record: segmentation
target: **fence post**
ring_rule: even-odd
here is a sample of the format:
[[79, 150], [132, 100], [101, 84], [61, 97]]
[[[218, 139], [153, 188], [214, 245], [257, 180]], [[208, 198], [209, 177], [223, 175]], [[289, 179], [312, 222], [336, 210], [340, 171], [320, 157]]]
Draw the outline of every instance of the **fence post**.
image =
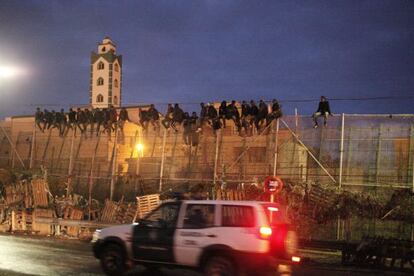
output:
[[111, 173], [110, 192], [110, 199], [112, 202], [113, 198], [114, 190], [116, 173], [117, 169], [117, 145], [118, 131], [118, 127], [116, 124], [115, 131], [115, 138], [113, 152], [112, 169]]
[[297, 135], [298, 123], [298, 111], [296, 107], [295, 109], [295, 132]]
[[34, 120], [32, 136], [31, 146], [30, 155], [29, 169], [33, 169], [34, 153], [35, 148], [36, 132], [36, 120]]
[[66, 195], [68, 198], [71, 193], [72, 174], [73, 170], [73, 154], [75, 135], [75, 131], [76, 130], [72, 129], [72, 134], [70, 151], [69, 156], [68, 174], [67, 185], [67, 191]]
[[[340, 152], [339, 169], [338, 189], [338, 191], [341, 191], [342, 185], [343, 164], [344, 142], [344, 131], [345, 121], [345, 117], [344, 113], [342, 113], [341, 118], [341, 132], [340, 149], [339, 154]], [[340, 240], [341, 236], [342, 221], [341, 220], [339, 216], [338, 215], [337, 224], [337, 240]]]
[[[278, 151], [278, 143], [279, 125], [279, 117], [276, 121], [276, 130], [275, 134], [274, 151], [274, 157], [273, 172], [273, 176], [276, 176], [277, 170]], [[296, 109], [295, 110], [296, 112]]]
[[340, 149], [339, 172], [339, 176], [338, 185], [339, 191], [342, 187], [342, 182], [343, 168], [343, 164], [344, 146], [344, 137], [345, 117], [344, 113], [342, 113], [341, 124], [341, 132]]
[[375, 189], [376, 189], [379, 183], [379, 179], [381, 160], [381, 155], [382, 141], [381, 141], [383, 133], [383, 124], [380, 124], [379, 132], [378, 137], [377, 149], [376, 154], [376, 165], [375, 178], [376, 184], [374, 188]]
[[216, 131], [215, 152], [214, 167], [213, 183], [212, 194], [212, 198], [215, 199], [215, 189], [217, 181], [217, 175], [219, 151], [219, 137], [221, 133], [221, 129], [220, 129]]
[[165, 159], [165, 153], [166, 137], [167, 131], [168, 130], [164, 129], [163, 137], [162, 150], [161, 163], [160, 174], [159, 189], [160, 193], [162, 191], [163, 181], [163, 175]]
[[100, 139], [100, 135], [99, 135], [96, 143], [93, 156], [92, 155], [91, 165], [89, 177], [88, 198], [88, 211], [89, 209], [88, 219], [91, 220], [91, 211], [92, 199], [93, 181], [94, 176], [93, 173], [95, 165], [95, 161], [99, 145]]
[[[412, 191], [414, 194], [414, 125], [411, 125], [410, 137], [409, 150], [409, 166], [408, 170], [411, 170], [411, 179]], [[409, 176], [409, 173], [408, 174]]]

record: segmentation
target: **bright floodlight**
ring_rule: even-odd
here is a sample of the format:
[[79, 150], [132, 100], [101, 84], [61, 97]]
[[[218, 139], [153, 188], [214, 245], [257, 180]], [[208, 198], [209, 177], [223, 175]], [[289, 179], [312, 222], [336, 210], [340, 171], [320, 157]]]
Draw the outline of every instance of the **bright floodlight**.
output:
[[140, 153], [143, 152], [144, 146], [143, 144], [139, 143], [138, 142], [135, 146], [136, 150]]
[[11, 66], [0, 66], [0, 78], [11, 78], [20, 74], [23, 73], [19, 68]]

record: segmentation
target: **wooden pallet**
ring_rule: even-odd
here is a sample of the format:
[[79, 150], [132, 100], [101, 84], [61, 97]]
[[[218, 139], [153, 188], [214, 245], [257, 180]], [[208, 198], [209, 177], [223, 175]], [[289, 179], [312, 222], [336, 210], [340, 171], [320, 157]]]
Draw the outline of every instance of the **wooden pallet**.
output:
[[216, 193], [216, 199], [219, 200], [235, 200], [237, 201], [246, 200], [246, 196], [245, 191], [241, 190], [217, 190]]
[[31, 232], [32, 230], [32, 223], [33, 221], [31, 212], [26, 210], [13, 210], [11, 216], [11, 231], [14, 232], [26, 231]]
[[[81, 210], [73, 206], [67, 206], [64, 210], [64, 214], [63, 219], [78, 220], [82, 220], [84, 215], [84, 212]], [[80, 232], [80, 227], [72, 226], [67, 226], [65, 230], [66, 230], [66, 234], [69, 236], [75, 237], [79, 237], [78, 236]]]
[[33, 201], [34, 207], [46, 207], [49, 205], [48, 196], [48, 187], [47, 182], [46, 182], [42, 179], [34, 179], [32, 181]]
[[52, 225], [48, 223], [38, 223], [36, 222], [36, 218], [55, 218], [56, 214], [54, 210], [50, 209], [45, 209], [37, 208], [33, 210], [32, 219], [32, 228], [33, 232], [35, 232], [41, 235], [50, 235], [54, 233], [53, 229], [54, 230]]
[[157, 207], [160, 203], [160, 195], [158, 194], [150, 194], [152, 195], [140, 196], [142, 197], [137, 197], [137, 208], [134, 220], [143, 218], [145, 215]]
[[108, 200], [106, 200], [105, 203], [104, 207], [102, 211], [100, 221], [103, 222], [109, 223], [114, 222], [116, 213], [117, 213], [118, 207], [118, 203]]

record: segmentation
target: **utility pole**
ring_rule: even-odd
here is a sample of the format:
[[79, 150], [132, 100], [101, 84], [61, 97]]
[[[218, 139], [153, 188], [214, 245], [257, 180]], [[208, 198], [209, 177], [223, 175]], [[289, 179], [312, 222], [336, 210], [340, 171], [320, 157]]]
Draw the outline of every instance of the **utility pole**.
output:
[[162, 191], [163, 185], [163, 175], [164, 169], [165, 157], [165, 153], [166, 139], [167, 131], [165, 128], [164, 130], [163, 136], [162, 149], [161, 165], [160, 172], [159, 190], [160, 193]]

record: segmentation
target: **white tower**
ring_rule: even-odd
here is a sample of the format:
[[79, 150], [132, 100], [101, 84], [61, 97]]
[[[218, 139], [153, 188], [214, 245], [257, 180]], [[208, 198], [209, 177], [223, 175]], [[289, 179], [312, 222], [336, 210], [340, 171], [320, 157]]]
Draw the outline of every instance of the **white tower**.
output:
[[118, 107], [121, 105], [121, 89], [122, 81], [121, 83], [122, 71], [122, 55], [116, 55], [116, 46], [109, 37], [105, 37], [102, 42], [98, 46], [98, 53], [92, 52], [91, 57], [90, 95], [90, 104], [95, 108], [103, 108], [111, 106]]

